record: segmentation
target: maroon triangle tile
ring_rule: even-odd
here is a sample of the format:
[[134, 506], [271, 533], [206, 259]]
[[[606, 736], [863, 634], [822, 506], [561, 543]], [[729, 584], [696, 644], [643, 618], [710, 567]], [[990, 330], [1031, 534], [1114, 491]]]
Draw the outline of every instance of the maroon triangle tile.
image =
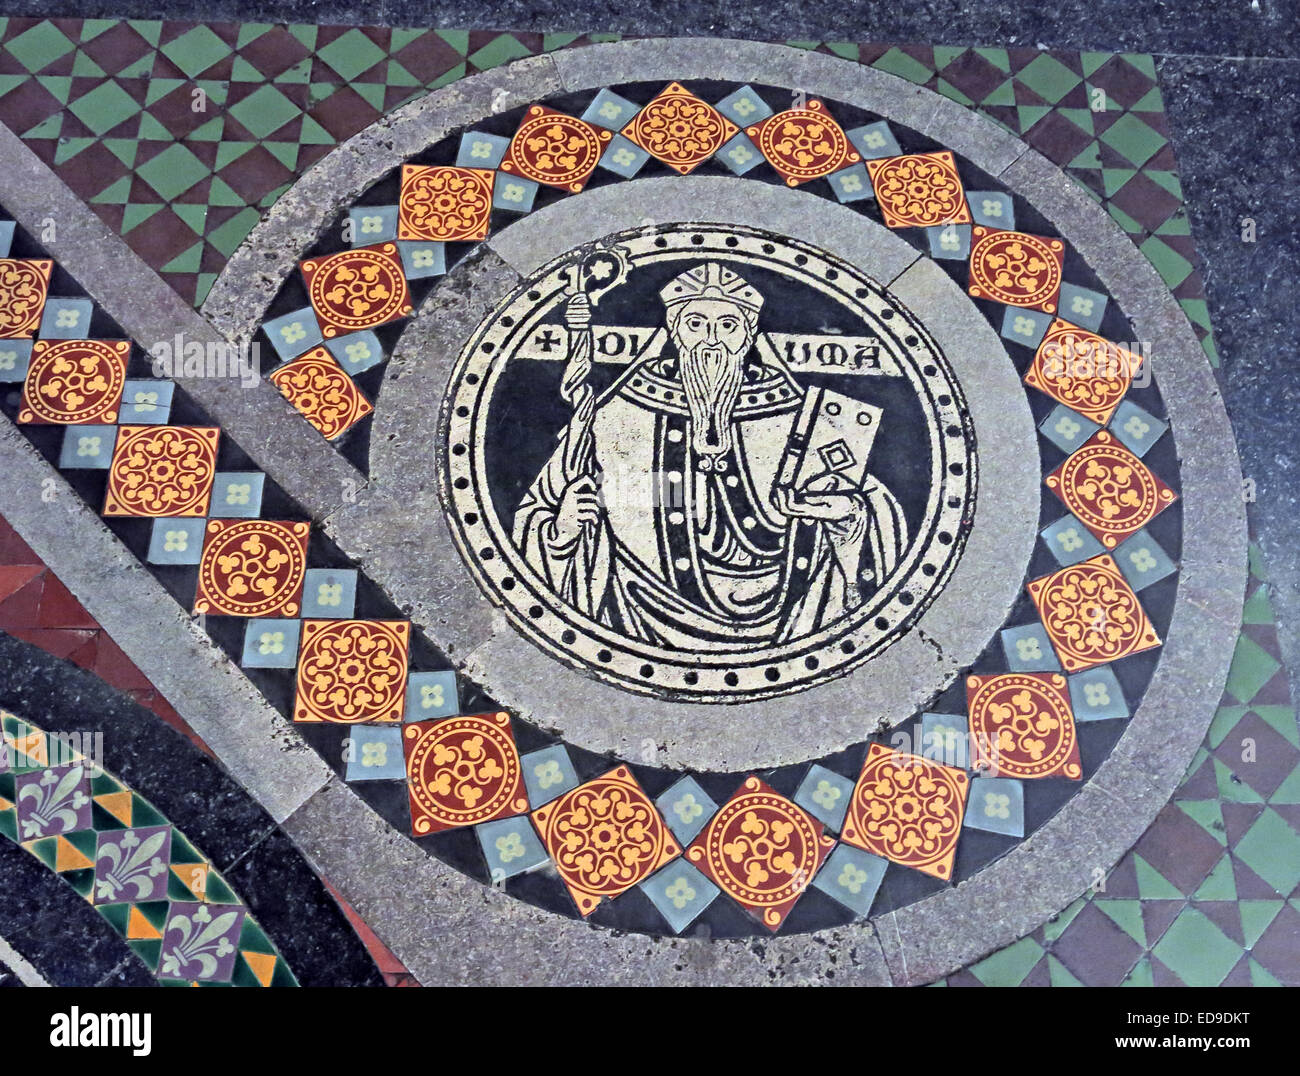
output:
[[166, 264], [193, 245], [197, 238], [189, 226], [169, 208], [165, 207], [128, 232], [126, 238], [128, 243], [147, 263], [156, 268]]
[[188, 303], [193, 305], [197, 294], [197, 276], [193, 273], [160, 273], [161, 278]]
[[96, 632], [83, 630], [60, 629], [22, 628], [12, 630], [10, 634], [40, 648], [58, 658], [65, 658], [95, 637]]
[[1157, 987], [1183, 987], [1187, 985], [1180, 977], [1165, 965], [1152, 953], [1149, 957], [1152, 973], [1153, 985]]
[[37, 564], [17, 564], [0, 566], [0, 602], [5, 601], [39, 574], [45, 570], [43, 565]]
[[1222, 853], [1222, 846], [1197, 823], [1177, 807], [1171, 804], [1163, 809], [1133, 849], [1165, 878], [1188, 896], [1195, 890], [1218, 861]]
[[1055, 104], [1055, 108], [1089, 109], [1091, 104], [1086, 86], [1080, 83], [1066, 92]]
[[1012, 76], [1017, 74], [1042, 54], [1041, 50], [1035, 48], [1022, 46], [1006, 48]]
[[1225, 826], [1225, 834], [1230, 848], [1235, 847], [1242, 837], [1256, 821], [1265, 808], [1263, 803], [1238, 803], [1225, 801], [1220, 804]]
[[1094, 139], [1059, 113], [1053, 112], [1045, 116], [1025, 134], [1025, 140], [1051, 160], [1063, 167], [1078, 156]]
[[464, 59], [460, 52], [436, 34], [430, 33], [417, 39], [398, 51], [393, 57], [414, 77], [424, 84], [433, 81], [461, 63]]
[[101, 143], [97, 142], [84, 149], [58, 168], [59, 177], [86, 202], [129, 173], [125, 165]]
[[1173, 797], [1174, 801], [1191, 800], [1209, 800], [1218, 798], [1218, 790], [1212, 758], [1207, 757], [1192, 775], [1179, 786]]
[[1105, 897], [1117, 899], [1138, 899], [1140, 894], [1136, 874], [1136, 866], [1132, 852], [1126, 854], [1105, 879]]
[[272, 190], [290, 181], [294, 174], [263, 146], [257, 145], [218, 172], [219, 177], [249, 204], [254, 204]]
[[1016, 132], [1020, 130], [1018, 113], [1015, 107], [999, 105], [983, 105], [979, 110]]
[[1250, 964], [1250, 955], [1244, 952], [1241, 958], [1220, 985], [1222, 987], [1252, 987], [1253, 983], [1251, 979]]
[[1017, 106], [1051, 107], [1050, 103], [1033, 90], [1026, 84], [1016, 81], [1013, 85], [1014, 98]]
[[1005, 82], [1008, 76], [997, 67], [976, 52], [968, 49], [942, 69], [940, 73], [945, 80], [976, 102], [980, 102]]
[[120, 71], [135, 64], [152, 50], [152, 46], [125, 21], [119, 21], [109, 29], [80, 46], [83, 52], [93, 60], [110, 75], [115, 75]]
[[282, 74], [300, 62], [310, 54], [309, 50], [285, 28], [277, 26], [262, 34], [241, 48], [237, 54], [269, 81]]
[[1142, 954], [1142, 947], [1121, 929], [1092, 902], [1085, 904], [1051, 948], [1052, 952], [1077, 979], [1089, 986], [1119, 986]]
[[1238, 900], [1265, 899], [1276, 899], [1280, 896], [1273, 886], [1261, 878], [1233, 854], [1231, 857]]
[[96, 204], [91, 207], [99, 218], [111, 229], [116, 233], [121, 234], [124, 221], [125, 205]]
[[1153, 947], [1186, 905], [1186, 901], [1160, 899], [1162, 900], [1142, 900], [1141, 910], [1145, 934], [1148, 946]]
[[1193, 906], [1218, 926], [1227, 937], [1244, 947], [1245, 943], [1240, 911], [1235, 901], [1195, 901]]
[[1130, 114], [1144, 123], [1166, 139], [1171, 139], [1171, 131], [1168, 124], [1166, 113], [1162, 112], [1142, 111], [1134, 111]]
[[97, 628], [98, 624], [60, 580], [51, 574], [47, 579], [42, 598], [37, 626], [44, 628]]
[[1300, 752], [1254, 712], [1247, 712], [1215, 750], [1214, 755], [1266, 799], [1300, 763]]
[[967, 969], [962, 969], [947, 978], [946, 983], [948, 987], [974, 987], [981, 988], [985, 985]]
[[188, 76], [160, 51], [156, 56], [151, 76], [154, 79], [174, 79], [187, 80]]
[[1111, 202], [1150, 231], [1154, 231], [1166, 222], [1181, 206], [1181, 200], [1140, 172], [1109, 197]]
[[1172, 144], [1167, 143], [1150, 159], [1145, 163], [1144, 168], [1150, 170], [1177, 171], [1178, 165]]
[[1279, 981], [1288, 986], [1300, 986], [1300, 912], [1286, 903], [1252, 948], [1252, 956]]
[[1051, 985], [1049, 959], [1045, 954], [1020, 983], [1020, 987], [1047, 987]]
[[98, 651], [98, 639], [102, 633], [102, 629], [91, 633], [91, 638], [75, 650], [67, 655], [67, 659], [81, 668], [88, 670], [93, 670]]
[[63, 110], [63, 104], [35, 80], [29, 79], [0, 97], [0, 121], [18, 134], [24, 132]]
[[1285, 820], [1291, 828], [1300, 833], [1300, 804], [1272, 804], [1271, 808]]
[[208, 200], [213, 176], [209, 175], [181, 194], [173, 199], [173, 204], [189, 204], [206, 205]]
[[1087, 78], [1088, 84], [1105, 90], [1109, 104], [1113, 102], [1126, 111], [1141, 100], [1156, 85], [1149, 77], [1118, 56], [1112, 56]]
[[379, 115], [378, 111], [351, 88], [346, 86], [340, 88], [312, 108], [309, 114], [318, 123], [337, 141], [343, 141], [374, 121]]
[[123, 691], [140, 688], [148, 688], [152, 686], [135, 665], [106, 633], [101, 633], [99, 637], [99, 646], [94, 671], [101, 679]]
[[34, 627], [37, 622], [41, 597], [48, 574], [44, 572], [20, 587], [0, 604], [0, 630], [12, 632], [16, 630]]
[[43, 563], [6, 520], [0, 515], [0, 565], [36, 565], [44, 567]]
[[[228, 259], [222, 252], [209, 243], [205, 242], [200, 258], [199, 273], [219, 273], [224, 267]], [[213, 222], [213, 213], [215, 208], [236, 208], [234, 207], [210, 207], [206, 219], [207, 229], [209, 233], [219, 224]]]

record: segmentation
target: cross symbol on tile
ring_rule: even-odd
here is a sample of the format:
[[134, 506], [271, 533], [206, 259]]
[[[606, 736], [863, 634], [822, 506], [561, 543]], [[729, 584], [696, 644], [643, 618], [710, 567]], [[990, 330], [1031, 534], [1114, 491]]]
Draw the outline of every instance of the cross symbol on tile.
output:
[[535, 342], [546, 353], [550, 353], [556, 345], [561, 344], [561, 339], [549, 328], [539, 333]]

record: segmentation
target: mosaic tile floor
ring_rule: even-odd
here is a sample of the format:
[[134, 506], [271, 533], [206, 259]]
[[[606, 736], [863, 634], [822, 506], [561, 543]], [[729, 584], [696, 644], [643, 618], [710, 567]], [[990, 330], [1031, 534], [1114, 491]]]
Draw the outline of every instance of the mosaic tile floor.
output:
[[[123, 690], [235, 781], [312, 873], [308, 899], [352, 938], [357, 983], [559, 982], [474, 948], [486, 932], [524, 953], [551, 944], [584, 981], [830, 981], [842, 946], [850, 982], [964, 985], [1275, 985], [1300, 981], [1300, 741], [1257, 547], [1248, 555], [1241, 479], [1213, 371], [1219, 363], [1154, 64], [1147, 55], [792, 42], [789, 46], [615, 41], [614, 37], [13, 17], [0, 28], [0, 121], [18, 165], [0, 184], [0, 445], [10, 478], [0, 496], [0, 629], [19, 640]], [[90, 903], [158, 980], [270, 985], [319, 979], [296, 926], [276, 926], [196, 845], [106, 758], [49, 760], [43, 696], [23, 691], [6, 720], [0, 828]], [[26, 924], [0, 933], [40, 974], [63, 975]], [[624, 953], [649, 938], [657, 955], [630, 970]], [[214, 879], [195, 890], [176, 864]]]

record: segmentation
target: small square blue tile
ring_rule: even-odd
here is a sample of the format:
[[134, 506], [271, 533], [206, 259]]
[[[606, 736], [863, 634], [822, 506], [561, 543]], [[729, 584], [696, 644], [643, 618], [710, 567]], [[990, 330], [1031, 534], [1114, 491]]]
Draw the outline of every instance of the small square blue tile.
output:
[[1080, 722], [1129, 718], [1130, 712], [1123, 691], [1114, 672], [1109, 666], [1104, 665], [1067, 677], [1071, 701], [1071, 705], [1075, 720]]
[[599, 166], [626, 178], [633, 178], [649, 159], [649, 153], [621, 135], [615, 135], [611, 140], [605, 152], [598, 162]]
[[376, 365], [386, 357], [382, 345], [374, 332], [367, 330], [341, 336], [328, 342], [325, 346], [348, 374], [354, 376]]
[[458, 715], [460, 711], [456, 675], [453, 670], [412, 672], [408, 679], [404, 721], [409, 722]]
[[79, 425], [66, 427], [58, 467], [66, 469], [106, 469], [110, 466], [117, 430], [115, 426], [87, 425]]
[[1039, 426], [1041, 434], [1067, 454], [1072, 453], [1082, 446], [1100, 427], [1096, 423], [1062, 404], [1058, 404], [1047, 416]]
[[1024, 789], [1021, 781], [1008, 778], [996, 778], [976, 777], [972, 779], [964, 821], [966, 827], [1017, 837], [1024, 837]]
[[395, 205], [388, 206], [360, 206], [349, 209], [349, 219], [351, 223], [351, 246], [357, 248], [396, 239], [398, 222], [399, 208]]
[[310, 307], [305, 307], [265, 322], [262, 327], [275, 350], [282, 360], [287, 361], [304, 353], [322, 342], [322, 334], [314, 313]]
[[1078, 563], [1106, 552], [1102, 545], [1074, 515], [1068, 514], [1040, 532], [1040, 536], [1051, 552], [1053, 556], [1062, 567]]
[[751, 86], [746, 85], [728, 95], [716, 103], [717, 110], [742, 128], [753, 125], [773, 115], [773, 111]]
[[1004, 315], [1000, 334], [1004, 338], [1036, 350], [1044, 338], [1052, 320], [1051, 316], [1040, 311], [1030, 310], [1026, 308], [1008, 307]]
[[286, 619], [266, 618], [262, 619], [251, 619], [247, 622], [241, 666], [251, 668], [296, 668], [300, 621]]
[[948, 224], [925, 229], [932, 258], [964, 261], [968, 258], [970, 250], [971, 228], [969, 224]]
[[584, 121], [609, 130], [618, 131], [631, 121], [640, 110], [639, 106], [606, 89], [601, 89], [581, 116]]
[[405, 276], [409, 279], [421, 279], [441, 275], [446, 273], [445, 245], [439, 242], [409, 240], [397, 242]]
[[90, 332], [93, 304], [89, 299], [80, 299], [61, 297], [50, 297], [46, 302], [37, 336], [42, 339], [80, 339], [88, 337]]
[[149, 563], [172, 565], [195, 565], [200, 562], [206, 524], [206, 519], [188, 518], [161, 518], [153, 520], [147, 559]]
[[967, 191], [967, 200], [973, 220], [977, 224], [1000, 230], [1015, 230], [1014, 206], [1010, 195], [1002, 192], [986, 191]]
[[0, 221], [0, 258], [7, 258], [10, 252], [15, 229], [15, 222], [11, 221]]
[[1135, 591], [1139, 591], [1167, 577], [1176, 570], [1176, 565], [1160, 545], [1143, 529], [1126, 538], [1115, 550], [1112, 555], [1123, 574]]
[[217, 518], [256, 518], [260, 515], [265, 477], [262, 472], [218, 472], [215, 476], [209, 511], [211, 516]]
[[521, 213], [531, 212], [540, 184], [525, 177], [504, 175], [498, 172], [494, 187], [492, 208]]
[[310, 569], [305, 572], [301, 606], [303, 618], [326, 619], [348, 619], [354, 615], [358, 572], [353, 569]]
[[350, 730], [346, 759], [345, 779], [350, 782], [369, 780], [389, 780], [404, 779], [406, 775], [400, 726], [357, 727]]
[[738, 133], [721, 147], [715, 155], [729, 170], [738, 175], [744, 175], [765, 160], [760, 151], [744, 133]]
[[1168, 429], [1167, 424], [1137, 405], [1128, 400], [1122, 400], [1111, 419], [1110, 428], [1119, 440], [1137, 456], [1144, 456], [1149, 449]]
[[854, 787], [853, 782], [817, 764], [812, 764], [792, 799], [836, 833], [840, 830], [851, 799]]
[[525, 815], [483, 824], [475, 827], [475, 833], [486, 859], [490, 877], [493, 882], [501, 882], [508, 878], [537, 868], [548, 862], [548, 857], [528, 817]]
[[34, 340], [2, 339], [0, 343], [0, 383], [24, 382], [30, 363], [30, 358], [33, 348]]
[[118, 422], [122, 424], [165, 424], [168, 420], [173, 399], [175, 384], [170, 380], [139, 380], [129, 379], [125, 381]]
[[921, 741], [919, 753], [922, 757], [941, 764], [961, 769], [969, 769], [969, 724], [966, 716], [934, 713], [923, 713], [921, 717]]
[[844, 843], [839, 843], [813, 881], [812, 885], [843, 905], [860, 917], [868, 916], [888, 866], [887, 861]]
[[864, 160], [870, 160], [898, 156], [902, 151], [887, 122], [883, 120], [853, 129], [846, 132], [847, 137]]
[[674, 835], [684, 847], [690, 843], [720, 808], [690, 775], [683, 777], [658, 798], [655, 803]]
[[502, 136], [474, 131], [469, 131], [462, 135], [455, 163], [457, 167], [488, 169], [493, 169], [499, 166], [509, 147], [510, 139]]
[[565, 793], [579, 784], [578, 776], [566, 749], [561, 743], [524, 755], [521, 759], [521, 766], [531, 809], [535, 809]]
[[1045, 630], [1040, 621], [1001, 630], [1000, 636], [1009, 669], [1014, 672], [1051, 672], [1060, 671], [1061, 667]]
[[697, 869], [684, 859], [678, 858], [641, 884], [640, 887], [666, 921], [673, 932], [679, 934], [695, 921], [720, 893], [720, 889]]
[[866, 199], [874, 199], [874, 194], [865, 165], [858, 163], [831, 175], [827, 178], [839, 201], [844, 203]]
[[1107, 303], [1107, 297], [1101, 293], [1067, 282], [1062, 285], [1058, 301], [1058, 311], [1061, 318], [1071, 323], [1095, 332], [1099, 330], [1103, 319]]

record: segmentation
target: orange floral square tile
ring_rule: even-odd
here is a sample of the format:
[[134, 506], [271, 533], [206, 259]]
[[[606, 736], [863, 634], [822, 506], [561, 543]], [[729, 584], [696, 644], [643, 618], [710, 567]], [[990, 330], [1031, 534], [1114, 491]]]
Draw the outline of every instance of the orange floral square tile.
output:
[[459, 167], [402, 165], [397, 236], [399, 240], [477, 241], [485, 238], [489, 233], [495, 170]]
[[147, 425], [119, 427], [109, 468], [104, 516], [155, 517], [202, 517], [207, 515], [215, 474], [220, 428]]
[[594, 170], [612, 136], [610, 131], [596, 127], [570, 115], [534, 105], [528, 111], [512, 139], [500, 167], [501, 171], [575, 193], [581, 191]]
[[687, 174], [718, 151], [722, 145], [738, 133], [739, 128], [709, 104], [674, 81], [648, 104], [620, 132], [628, 139], [681, 174]]
[[504, 711], [408, 724], [402, 729], [413, 832], [417, 836], [523, 814], [529, 809], [519, 756], [508, 716]]
[[1035, 309], [1051, 314], [1055, 313], [1063, 279], [1064, 245], [1060, 239], [1046, 238], [1015, 231], [992, 230], [976, 224], [972, 231], [972, 245], [969, 258], [969, 294], [973, 297], [987, 299], [1013, 306]]
[[277, 521], [257, 519], [213, 519], [207, 523], [200, 565], [194, 613], [248, 617], [295, 617], [300, 612], [302, 587], [305, 575], [309, 524], [305, 522]]
[[771, 931], [777, 931], [812, 881], [836, 842], [824, 832], [824, 824], [751, 774], [688, 847], [686, 858]]
[[657, 809], [636, 782], [627, 766], [620, 766], [602, 776], [577, 787], [532, 812], [531, 818], [582, 916], [588, 916], [603, 899], [611, 899], [634, 887], [682, 851]]
[[894, 229], [970, 223], [972, 219], [953, 154], [947, 150], [933, 153], [912, 154], [869, 160], [867, 166], [876, 198], [886, 225]]
[[846, 842], [875, 855], [941, 879], [950, 879], [964, 815], [969, 779], [963, 771], [872, 742], [857, 781], [841, 835]]
[[1122, 541], [1142, 528], [1177, 499], [1177, 495], [1135, 455], [1125, 447], [1108, 430], [1101, 430], [1043, 479], [1070, 510], [1107, 549], [1113, 549]]
[[1141, 357], [1087, 330], [1075, 326], [1058, 318], [1053, 320], [1024, 379], [1025, 383], [1040, 390], [1101, 426], [1107, 425], [1141, 366]]
[[1058, 673], [1010, 673], [990, 676], [968, 676], [967, 691], [972, 768], [987, 771], [988, 775], [1024, 779], [1062, 776], [1074, 780], [1081, 779], [1080, 751], [1066, 678]]
[[403, 621], [332, 620], [304, 620], [297, 669], [297, 689], [293, 716], [295, 721], [355, 724], [366, 722], [400, 722], [403, 712], [407, 679], [410, 624]]
[[48, 260], [7, 259], [0, 259], [0, 339], [31, 338], [38, 328], [47, 297], [53, 262]]
[[374, 410], [354, 381], [324, 346], [318, 346], [270, 373], [270, 379], [295, 408], [327, 439], [337, 438]]
[[42, 341], [33, 344], [31, 360], [24, 384], [18, 419], [20, 423], [45, 424], [116, 424], [123, 392], [130, 345], [127, 341], [81, 340]]
[[357, 248], [303, 261], [300, 267], [310, 302], [326, 339], [378, 326], [412, 314], [412, 306], [398, 250], [394, 243], [388, 242], [368, 247]]
[[1161, 641], [1136, 596], [1110, 555], [1102, 554], [1028, 583], [1027, 588], [1060, 661], [1069, 674], [1160, 646]]
[[853, 150], [843, 129], [830, 115], [821, 101], [810, 98], [803, 108], [790, 109], [771, 116], [746, 131], [772, 166], [791, 187], [828, 175], [860, 160], [860, 155]]

